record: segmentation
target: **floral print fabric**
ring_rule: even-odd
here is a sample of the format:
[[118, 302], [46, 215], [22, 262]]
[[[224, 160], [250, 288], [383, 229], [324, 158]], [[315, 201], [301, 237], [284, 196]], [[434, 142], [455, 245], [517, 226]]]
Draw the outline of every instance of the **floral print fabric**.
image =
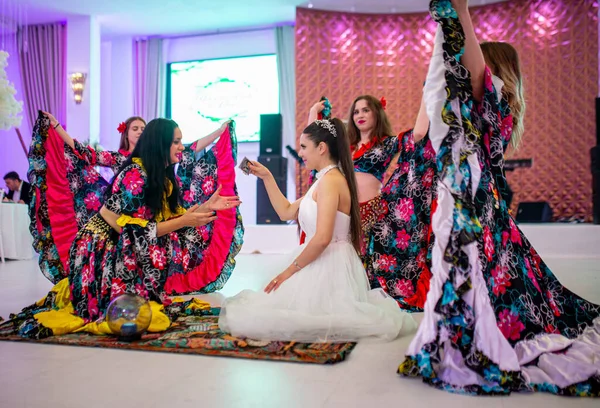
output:
[[[430, 14], [440, 26], [430, 68], [425, 100], [441, 112], [439, 117], [431, 117], [430, 137], [437, 154], [438, 205], [431, 223], [436, 240], [432, 254], [433, 277], [425, 305], [424, 320], [408, 351], [406, 360], [399, 366], [399, 373], [406, 376], [419, 376], [432, 385], [449, 391], [472, 394], [507, 394], [512, 391], [535, 390], [565, 395], [599, 396], [600, 380], [596, 367], [600, 352], [600, 307], [577, 296], [561, 285], [515, 224], [502, 197], [506, 183], [503, 171], [504, 151], [512, 134], [512, 120], [508, 104], [500, 95], [490, 71], [485, 71], [485, 92], [481, 103], [473, 100], [469, 73], [461, 63], [465, 38], [457, 15], [449, 0], [435, 0], [430, 3]], [[445, 84], [440, 81], [436, 75], [443, 75]]]
[[437, 179], [435, 169], [435, 152], [427, 135], [418, 142], [414, 142], [413, 131], [409, 130], [400, 135], [401, 145], [398, 166], [382, 190], [381, 197], [384, 204], [379, 219], [372, 228], [368, 245], [367, 270], [373, 288], [380, 287], [396, 300], [401, 308], [414, 312], [422, 311], [429, 286], [432, 235], [430, 229], [431, 211], [435, 196], [435, 189]]

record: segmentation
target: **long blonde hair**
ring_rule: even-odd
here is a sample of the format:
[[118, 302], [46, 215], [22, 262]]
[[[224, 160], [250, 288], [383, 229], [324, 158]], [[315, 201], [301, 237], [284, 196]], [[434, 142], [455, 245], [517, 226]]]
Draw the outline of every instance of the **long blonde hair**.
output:
[[504, 82], [502, 93], [507, 100], [513, 116], [513, 130], [511, 140], [511, 145], [515, 150], [520, 144], [524, 131], [524, 123], [523, 123], [526, 106], [524, 95], [523, 79], [521, 72], [520, 60], [516, 49], [508, 43], [504, 42], [485, 42], [481, 44], [481, 49], [486, 63], [494, 74]]

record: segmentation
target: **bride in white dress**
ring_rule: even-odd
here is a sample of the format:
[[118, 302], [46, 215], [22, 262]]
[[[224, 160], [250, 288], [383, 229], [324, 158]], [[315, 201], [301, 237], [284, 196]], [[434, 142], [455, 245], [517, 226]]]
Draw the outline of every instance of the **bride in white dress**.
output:
[[220, 329], [234, 336], [259, 340], [313, 342], [336, 342], [355, 341], [361, 338], [376, 338], [388, 340], [414, 332], [418, 326], [412, 316], [400, 310], [395, 301], [381, 290], [370, 290], [366, 273], [357, 253], [360, 237], [360, 219], [355, 178], [348, 141], [343, 123], [339, 119], [315, 121], [306, 128], [300, 138], [300, 154], [308, 169], [317, 169], [316, 181], [303, 198], [291, 203], [282, 194], [268, 169], [255, 161], [249, 165], [251, 173], [263, 180], [273, 207], [282, 220], [298, 219], [308, 239], [293, 254], [289, 267], [273, 278], [262, 292], [246, 290], [224, 301], [219, 319]]

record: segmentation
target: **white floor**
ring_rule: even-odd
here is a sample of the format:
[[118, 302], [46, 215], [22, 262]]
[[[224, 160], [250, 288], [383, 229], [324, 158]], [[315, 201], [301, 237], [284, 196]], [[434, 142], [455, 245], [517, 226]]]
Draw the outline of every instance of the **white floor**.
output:
[[[0, 408], [38, 407], [144, 407], [309, 407], [445, 407], [523, 407], [599, 407], [598, 400], [567, 398], [543, 394], [513, 395], [509, 397], [468, 397], [449, 394], [424, 385], [420, 380], [401, 378], [395, 373], [411, 338], [403, 338], [391, 343], [360, 343], [346, 361], [332, 366], [245, 360], [241, 359], [33, 344], [0, 342]], [[0, 316], [5, 317], [43, 296], [51, 286], [38, 271], [36, 261], [9, 261], [0, 265]], [[549, 252], [542, 255], [564, 285], [589, 300], [600, 303], [600, 255], [576, 255], [571, 258]], [[238, 265], [231, 279], [222, 292], [225, 297], [245, 288], [262, 288], [265, 282], [284, 265], [285, 257], [281, 255], [257, 255], [243, 254], [238, 257]], [[217, 304], [221, 295], [212, 295], [207, 298]], [[560, 240], [560, 236], [545, 238]]]

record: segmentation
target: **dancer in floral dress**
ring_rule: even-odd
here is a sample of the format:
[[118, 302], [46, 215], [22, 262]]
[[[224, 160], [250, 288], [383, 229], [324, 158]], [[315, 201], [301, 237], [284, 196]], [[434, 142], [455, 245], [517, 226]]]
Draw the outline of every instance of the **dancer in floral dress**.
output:
[[435, 169], [435, 153], [428, 135], [429, 121], [422, 103], [414, 128], [405, 132], [400, 135], [400, 154], [397, 161], [398, 165], [381, 191], [383, 210], [371, 230], [367, 249], [366, 264], [372, 278], [372, 287], [380, 287], [396, 300], [401, 308], [415, 312], [422, 311], [429, 287], [431, 252], [433, 237], [430, 224], [432, 211], [435, 206], [435, 185], [437, 181]]
[[[396, 300], [401, 308], [411, 311], [422, 311], [431, 275], [429, 271], [429, 256], [432, 239], [430, 228], [431, 209], [435, 196], [435, 154], [427, 134], [429, 123], [422, 103], [414, 128], [403, 132], [398, 136], [387, 136], [381, 144], [374, 138], [358, 149], [353, 145], [355, 171], [363, 174], [357, 177], [360, 190], [362, 185], [367, 193], [375, 191], [370, 183], [374, 176], [381, 183], [385, 177], [386, 168], [396, 167], [382, 189], [373, 199], [361, 202], [361, 215], [363, 220], [364, 240], [362, 257], [373, 288], [380, 287]], [[365, 123], [364, 118], [357, 114], [356, 109], [351, 109], [355, 139], [359, 131], [364, 133]], [[310, 120], [325, 107], [325, 101], [320, 101], [311, 108]], [[374, 117], [383, 119], [378, 123], [389, 123], [383, 109]], [[396, 166], [390, 166], [395, 153], [399, 153]], [[374, 96], [366, 100], [376, 104]], [[354, 104], [360, 103], [362, 97], [358, 97]], [[383, 98], [380, 103], [385, 106]]]
[[[361, 259], [365, 262], [366, 246], [372, 227], [382, 212], [383, 207], [380, 192], [386, 171], [399, 148], [399, 138], [393, 134], [392, 128], [385, 110], [386, 102], [384, 98], [378, 99], [370, 95], [361, 95], [356, 98], [351, 105], [347, 127], [347, 132], [350, 142], [358, 188], [358, 197], [360, 204], [361, 223], [363, 234], [361, 249]], [[328, 101], [322, 100], [311, 107], [308, 123], [313, 123], [325, 107]]]
[[[97, 166], [109, 168], [116, 174], [132, 152], [145, 126], [145, 120], [135, 116], [120, 124], [118, 129], [121, 134], [119, 151], [100, 151], [84, 145], [71, 137], [49, 112], [41, 112], [35, 124], [29, 156], [30, 169], [28, 175], [33, 184], [32, 201], [30, 206], [31, 228], [34, 248], [39, 254], [39, 263], [41, 271], [51, 282], [56, 283], [67, 276], [67, 262], [69, 248], [76, 234], [102, 206], [104, 193], [109, 183], [97, 170]], [[225, 131], [227, 127], [226, 122], [220, 129], [188, 146], [182, 154], [182, 163], [178, 168], [179, 179], [186, 182], [181, 191], [184, 207], [188, 208], [191, 204], [205, 200], [214, 192], [217, 168], [214, 152], [195, 161], [196, 152], [200, 152]], [[221, 144], [236, 148], [236, 141], [221, 140]], [[241, 216], [239, 222], [235, 230], [242, 231]], [[230, 155], [236, 156], [233, 150]]]
[[[39, 337], [68, 332], [72, 329], [79, 329], [85, 324], [101, 321], [111, 300], [124, 293], [136, 294], [157, 304], [169, 303], [167, 297], [172, 293], [212, 291], [220, 288], [225, 283], [220, 269], [202, 267], [207, 263], [203, 251], [199, 250], [206, 239], [204, 226], [211, 224], [215, 230], [225, 229], [222, 222], [235, 224], [236, 208], [240, 203], [231, 184], [220, 188], [202, 205], [196, 204], [186, 211], [180, 204], [179, 186], [176, 181], [174, 167], [184, 149], [181, 132], [174, 121], [167, 119], [155, 119], [148, 124], [134, 150], [107, 190], [105, 204], [77, 233], [69, 252], [69, 276], [57, 284], [42, 303], [28, 308], [2, 325], [4, 330], [15, 330], [28, 337]], [[218, 249], [208, 253], [214, 257], [218, 255]], [[65, 321], [73, 323], [74, 328], [64, 325]], [[222, 250], [228, 251], [229, 246], [222, 246]], [[222, 190], [227, 196], [219, 195]]]
[[516, 225], [501, 194], [507, 185], [503, 170], [504, 151], [511, 140], [516, 144], [522, 133], [524, 104], [518, 55], [513, 47], [505, 43], [478, 44], [465, 0], [435, 0], [430, 3], [430, 13], [438, 25], [434, 50], [424, 91], [427, 112], [431, 121], [430, 136], [438, 167], [437, 206], [431, 222], [435, 240], [432, 252], [431, 286], [426, 300], [424, 318], [399, 370], [404, 376], [420, 376], [429, 384], [449, 391], [473, 394], [507, 394], [513, 391], [544, 391], [563, 395], [598, 396], [600, 392], [598, 365], [600, 358], [600, 307], [579, 297], [561, 285]]

